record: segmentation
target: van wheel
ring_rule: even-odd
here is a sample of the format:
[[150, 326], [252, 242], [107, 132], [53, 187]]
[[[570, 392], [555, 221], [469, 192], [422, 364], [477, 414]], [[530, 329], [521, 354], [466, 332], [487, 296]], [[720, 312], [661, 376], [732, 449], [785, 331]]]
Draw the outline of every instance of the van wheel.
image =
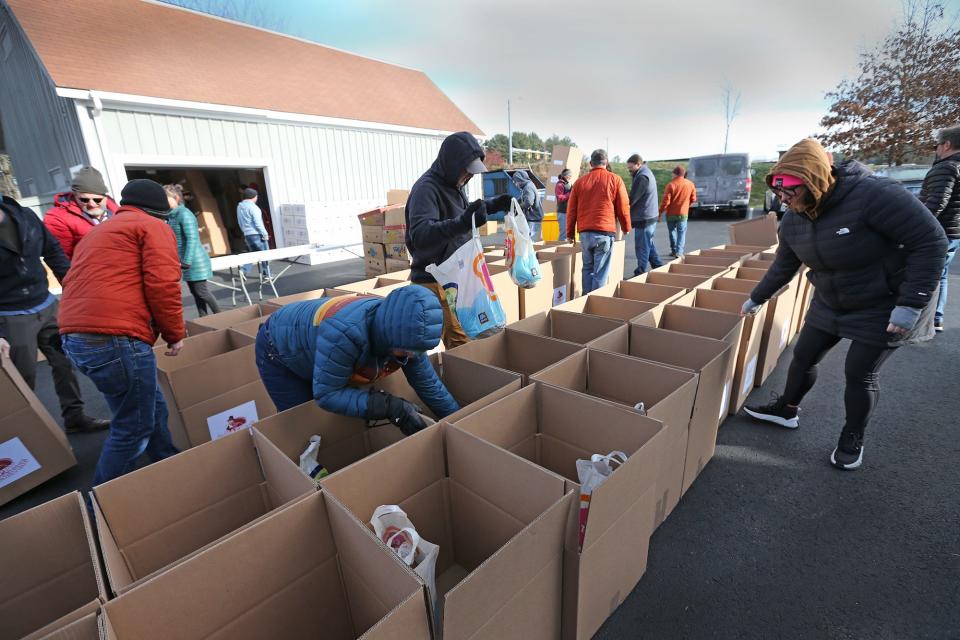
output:
[[744, 207], [737, 207], [735, 210], [738, 215], [741, 219], [748, 219], [750, 216], [750, 209], [748, 205]]

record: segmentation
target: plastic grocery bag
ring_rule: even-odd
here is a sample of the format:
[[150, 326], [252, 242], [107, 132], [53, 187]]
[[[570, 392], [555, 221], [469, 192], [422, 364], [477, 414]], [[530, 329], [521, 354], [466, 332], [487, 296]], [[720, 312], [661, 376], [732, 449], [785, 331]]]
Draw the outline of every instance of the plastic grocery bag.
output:
[[375, 509], [370, 522], [377, 536], [407, 564], [425, 582], [436, 611], [437, 598], [435, 572], [437, 559], [439, 554], [439, 546], [422, 539], [404, 511], [398, 505], [381, 505]]
[[586, 528], [592, 494], [594, 490], [602, 484], [619, 466], [627, 461], [628, 456], [623, 451], [613, 451], [607, 455], [593, 454], [590, 460], [577, 459], [576, 464], [579, 482], [581, 486], [580, 495], [579, 528], [579, 549], [582, 549]]
[[440, 265], [430, 264], [425, 268], [443, 288], [448, 306], [458, 319], [466, 335], [471, 339], [487, 337], [501, 331], [506, 325], [506, 316], [493, 286], [485, 260], [478, 230], [474, 227], [471, 239], [456, 250], [457, 251]]
[[506, 264], [513, 282], [522, 288], [532, 288], [542, 279], [540, 267], [531, 237], [528, 223], [516, 198], [511, 201], [510, 211], [505, 215], [505, 248]]
[[301, 470], [318, 484], [321, 479], [329, 474], [327, 469], [319, 462], [318, 457], [321, 440], [321, 436], [314, 435], [310, 437], [308, 446], [300, 456], [299, 461], [299, 465]]

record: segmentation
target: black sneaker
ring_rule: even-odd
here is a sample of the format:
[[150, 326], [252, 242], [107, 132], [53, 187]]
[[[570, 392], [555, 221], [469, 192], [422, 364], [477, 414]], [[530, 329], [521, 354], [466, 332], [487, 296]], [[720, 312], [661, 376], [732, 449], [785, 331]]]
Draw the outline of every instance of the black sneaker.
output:
[[944, 331], [944, 327], [943, 322], [942, 320], [936, 321], [935, 319], [934, 328], [936, 332], [940, 332]]
[[863, 436], [855, 432], [844, 430], [841, 434], [837, 447], [833, 452], [830, 459], [833, 466], [839, 469], [846, 470], [853, 470], [858, 468], [862, 465], [863, 451]]
[[65, 430], [67, 434], [91, 433], [105, 430], [110, 427], [110, 421], [101, 419], [94, 418], [84, 414], [82, 414], [76, 417], [65, 419]]
[[799, 408], [789, 408], [781, 395], [776, 394], [772, 394], [773, 402], [763, 406], [745, 406], [744, 411], [749, 415], [755, 419], [772, 423], [786, 428], [795, 429], [799, 426], [798, 413], [799, 415]]

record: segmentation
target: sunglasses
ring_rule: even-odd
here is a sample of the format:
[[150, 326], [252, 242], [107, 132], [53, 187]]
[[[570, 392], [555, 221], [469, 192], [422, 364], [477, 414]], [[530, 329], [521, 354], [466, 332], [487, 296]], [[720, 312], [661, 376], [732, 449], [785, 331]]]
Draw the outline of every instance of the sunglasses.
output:
[[781, 198], [785, 196], [792, 198], [796, 196], [798, 191], [802, 185], [798, 185], [793, 187], [773, 187], [772, 190]]
[[78, 200], [82, 203], [86, 204], [91, 202], [98, 205], [102, 203], [104, 199], [103, 197], [88, 198], [86, 197], [79, 197]]

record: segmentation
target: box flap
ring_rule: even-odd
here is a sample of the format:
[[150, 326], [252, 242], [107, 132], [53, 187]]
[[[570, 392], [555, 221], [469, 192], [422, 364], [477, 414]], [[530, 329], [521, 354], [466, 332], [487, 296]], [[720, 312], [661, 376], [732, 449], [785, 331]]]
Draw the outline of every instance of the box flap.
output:
[[737, 315], [716, 311], [673, 305], [664, 308], [662, 318], [659, 326], [664, 329], [703, 336], [724, 341], [733, 345], [738, 344], [743, 323], [743, 319]]
[[14, 413], [0, 417], [0, 456], [8, 460], [0, 471], [0, 506], [78, 463], [63, 431], [54, 421], [47, 411], [41, 407], [39, 412], [32, 406], [27, 406]]
[[666, 285], [656, 284], [649, 282], [635, 282], [627, 280], [620, 282], [615, 296], [622, 298], [654, 303], [667, 303], [684, 293], [685, 288]]
[[553, 310], [549, 316], [552, 323], [552, 337], [581, 345], [585, 345], [593, 340], [612, 332], [624, 331], [622, 322], [618, 319], [607, 317], [587, 315], [559, 310]]
[[710, 278], [707, 277], [650, 271], [646, 274], [644, 282], [685, 288], [689, 289], [696, 288]]
[[[258, 380], [259, 374], [255, 361], [255, 346], [251, 345], [212, 356], [188, 366], [181, 367], [167, 374], [173, 395], [174, 405], [170, 410], [182, 410], [207, 400], [212, 397]], [[237, 333], [231, 333], [224, 331], [226, 335], [233, 338], [244, 337]], [[218, 331], [199, 336], [213, 335]]]
[[683, 259], [683, 264], [732, 267], [739, 263], [739, 259], [735, 256], [731, 255], [727, 257], [713, 257], [701, 255], [686, 254]]
[[197, 318], [186, 322], [189, 335], [194, 335], [205, 332], [231, 328], [235, 325], [268, 316], [273, 310], [267, 309], [258, 304], [253, 304]]
[[299, 465], [299, 457], [309, 444], [309, 438], [313, 435], [321, 435], [320, 461], [332, 473], [360, 459], [369, 453], [365, 436], [368, 430], [365, 420], [347, 417], [325, 411], [311, 401], [259, 421], [253, 427], [267, 438], [289, 459]]
[[741, 267], [737, 269], [736, 278], [744, 279], [754, 281], [759, 281], [763, 279], [767, 272], [767, 270], [763, 269], [747, 268]]
[[316, 485], [300, 468], [261, 433], [253, 429], [251, 434], [259, 459], [263, 476], [266, 481], [272, 508], [276, 508], [293, 501], [316, 490]]
[[631, 325], [631, 334], [630, 355], [636, 357], [677, 366], [699, 372], [705, 366], [723, 353], [728, 346], [721, 341], [696, 335], [637, 325]]
[[685, 263], [670, 263], [669, 268], [669, 272], [678, 274], [687, 275], [713, 276], [725, 273], [729, 267], [701, 265], [697, 265]]
[[521, 380], [521, 376], [513, 372], [499, 370], [477, 364], [468, 360], [452, 358], [448, 361], [441, 357], [441, 365], [442, 371], [441, 378], [448, 390], [458, 401], [462, 408], [485, 398], [496, 391]]
[[[245, 403], [254, 402], [258, 420], [276, 414], [276, 409], [262, 381], [258, 378], [250, 383], [234, 388], [182, 409], [181, 414], [191, 446], [196, 446], [210, 441], [215, 433], [219, 438], [227, 433], [225, 426], [226, 420], [225, 416], [233, 416], [229, 412], [234, 409], [240, 409]], [[219, 416], [222, 422], [212, 425], [208, 420]], [[249, 423], [243, 426], [247, 428], [253, 425]]]

